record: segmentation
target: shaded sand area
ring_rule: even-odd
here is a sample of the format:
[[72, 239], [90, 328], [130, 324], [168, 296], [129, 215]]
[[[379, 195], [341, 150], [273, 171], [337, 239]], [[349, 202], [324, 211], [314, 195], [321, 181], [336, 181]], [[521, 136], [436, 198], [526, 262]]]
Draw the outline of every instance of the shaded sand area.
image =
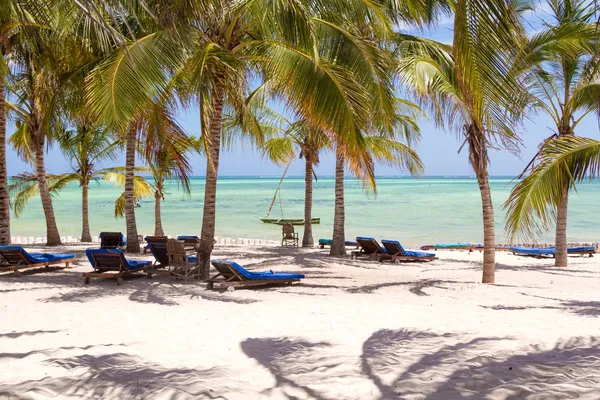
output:
[[30, 398], [191, 399], [520, 399], [600, 399], [600, 303], [599, 298], [600, 258], [570, 258], [569, 269], [555, 269], [552, 260], [539, 260], [498, 253], [497, 286], [480, 285], [481, 253], [438, 252], [440, 259], [428, 264], [393, 265], [328, 259], [324, 250], [283, 249], [275, 247], [217, 247], [213, 258], [232, 258], [254, 270], [270, 269], [303, 272], [308, 278], [294, 286], [220, 292], [206, 291], [203, 283], [180, 283], [165, 277], [127, 279], [121, 287], [112, 280], [95, 280], [85, 286], [80, 273], [91, 270], [80, 246], [69, 246], [51, 251], [72, 251], [83, 257], [72, 269], [40, 273], [25, 271], [21, 277], [0, 274], [0, 399]]

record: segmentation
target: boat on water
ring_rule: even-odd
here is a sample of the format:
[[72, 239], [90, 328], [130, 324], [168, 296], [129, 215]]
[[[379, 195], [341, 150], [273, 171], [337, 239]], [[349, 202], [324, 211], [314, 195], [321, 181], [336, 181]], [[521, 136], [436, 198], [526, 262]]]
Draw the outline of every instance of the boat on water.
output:
[[[281, 225], [287, 224], [298, 225], [305, 225], [305, 218], [285, 218], [283, 214], [283, 207], [281, 197], [281, 185], [286, 175], [288, 170], [291, 163], [288, 164], [280, 180], [276, 190], [269, 208], [265, 216], [260, 219], [263, 223]], [[273, 206], [277, 199], [278, 195], [279, 195], [281, 214], [281, 218], [269, 218]], [[316, 217], [317, 218], [311, 218], [311, 224], [320, 224], [320, 218]]]
[[[289, 223], [293, 225], [304, 225], [305, 223], [304, 219], [282, 218], [276, 219], [278, 218], [261, 218], [261, 221], [265, 223], [271, 224], [282, 225]], [[311, 224], [320, 224], [320, 218], [312, 218], [311, 220]]]

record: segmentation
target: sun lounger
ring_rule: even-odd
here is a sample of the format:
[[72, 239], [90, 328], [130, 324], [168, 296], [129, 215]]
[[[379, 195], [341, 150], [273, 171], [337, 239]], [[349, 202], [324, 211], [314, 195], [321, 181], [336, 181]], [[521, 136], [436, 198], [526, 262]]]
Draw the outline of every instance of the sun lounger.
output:
[[360, 251], [353, 251], [351, 254], [351, 258], [356, 259], [362, 258], [367, 259], [374, 261], [380, 261], [382, 257], [385, 257], [386, 251], [374, 238], [370, 237], [356, 237], [356, 241], [360, 247]]
[[117, 249], [86, 249], [86, 255], [95, 271], [83, 274], [85, 284], [89, 284], [92, 277], [112, 278], [117, 280], [117, 284], [121, 285], [123, 281], [122, 277], [130, 275], [143, 270], [151, 265], [151, 261], [141, 261], [127, 260], [123, 252]]
[[[325, 246], [331, 246], [334, 240], [330, 239], [319, 239], [318, 243], [321, 249], [325, 249]], [[348, 247], [352, 247], [359, 248], [359, 244], [357, 242], [351, 241], [345, 241], [345, 246]]]
[[198, 236], [192, 235], [181, 235], [177, 237], [177, 240], [181, 241], [183, 244], [185, 249], [188, 250], [195, 249], [198, 244], [200, 243], [200, 239]]
[[100, 240], [100, 248], [105, 249], [114, 249], [126, 246], [127, 242], [125, 236], [120, 232], [101, 232], [99, 236]]
[[[168, 268], [170, 265], [169, 254], [167, 246], [167, 243], [149, 243], [148, 247], [155, 259], [155, 261], [152, 266], [146, 267], [145, 271], [150, 277], [155, 274], [160, 275], [171, 275], [171, 270], [164, 270], [164, 268]], [[196, 263], [196, 256], [187, 256], [188, 263], [195, 265]]]
[[437, 259], [434, 253], [430, 253], [407, 250], [405, 250], [399, 242], [394, 240], [381, 240], [386, 252], [386, 257], [381, 258], [384, 260], [388, 259], [394, 262], [409, 261], [431, 261]]
[[306, 277], [302, 274], [269, 271], [265, 272], [252, 272], [247, 270], [238, 264], [232, 261], [220, 260], [215, 260], [211, 263], [219, 273], [208, 280], [207, 289], [214, 289], [215, 285], [228, 288], [228, 290], [234, 290], [235, 287], [244, 287], [275, 284], [290, 284]]
[[[555, 247], [543, 248], [534, 248], [518, 246], [514, 246], [509, 248], [509, 250], [512, 254], [524, 256], [528, 256], [540, 258], [545, 257], [555, 257], [556, 250]], [[581, 247], [571, 247], [567, 249], [567, 254], [578, 255], [589, 255], [591, 258], [595, 252], [595, 246], [583, 246]]]
[[76, 261], [77, 259], [74, 254], [60, 254], [38, 253], [29, 253], [20, 246], [0, 246], [0, 272], [11, 271], [16, 275], [20, 275], [19, 270], [23, 269], [44, 267], [48, 267], [52, 265], [58, 265], [65, 264], [66, 269], [70, 267], [70, 263]]
[[593, 257], [593, 254], [597, 253], [596, 252], [596, 250], [594, 246], [583, 246], [579, 247], [570, 247], [567, 249], [567, 253], [570, 254], [589, 255], [589, 257]]
[[148, 236], [143, 239], [145, 240], [147, 244], [144, 248], [143, 253], [147, 253], [148, 250], [150, 250], [150, 245], [154, 243], [166, 243], [169, 237], [165, 236]]

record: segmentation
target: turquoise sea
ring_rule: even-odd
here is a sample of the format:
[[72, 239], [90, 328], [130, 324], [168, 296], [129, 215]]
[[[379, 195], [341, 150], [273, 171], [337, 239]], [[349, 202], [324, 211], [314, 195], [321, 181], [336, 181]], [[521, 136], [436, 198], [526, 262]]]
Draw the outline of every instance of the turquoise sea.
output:
[[[377, 179], [377, 194], [364, 193], [362, 183], [351, 178], [346, 179], [346, 235], [348, 239], [360, 235], [400, 240], [410, 246], [438, 242], [480, 242], [482, 238], [481, 205], [476, 179], [461, 177], [427, 177], [423, 178], [385, 177]], [[279, 181], [279, 177], [221, 177], [218, 184], [216, 236], [238, 238], [280, 239], [280, 226], [263, 224], [259, 219], [265, 215]], [[176, 183], [170, 183], [167, 196], [163, 206], [163, 224], [166, 234], [200, 234], [204, 185], [204, 178], [198, 177], [191, 180], [192, 192], [190, 197], [185, 197]], [[600, 181], [579, 184], [578, 192], [571, 195], [569, 209], [569, 241], [600, 241], [600, 213], [596, 212], [600, 201]], [[104, 230], [114, 231], [125, 230], [124, 219], [115, 219], [113, 203], [121, 191], [104, 181], [90, 186], [90, 222], [93, 236]], [[81, 195], [79, 185], [71, 185], [54, 198], [54, 205], [61, 236], [79, 237], [81, 230]], [[313, 226], [315, 239], [331, 237], [333, 220], [334, 178], [320, 178], [314, 185], [313, 217], [321, 217], [321, 224]], [[12, 236], [45, 236], [43, 213], [39, 199], [33, 199], [20, 218], [12, 220]], [[290, 177], [283, 182], [281, 194], [284, 217], [303, 218], [304, 178]], [[491, 184], [496, 216], [497, 243], [503, 242], [504, 218], [502, 204], [507, 198], [514, 183], [508, 177], [491, 179]], [[136, 209], [139, 234], [153, 234], [154, 200], [149, 198], [141, 201], [142, 207]], [[281, 213], [279, 201], [273, 206], [272, 217], [279, 217]], [[540, 240], [552, 241], [552, 232]], [[302, 227], [297, 227], [302, 238]]]

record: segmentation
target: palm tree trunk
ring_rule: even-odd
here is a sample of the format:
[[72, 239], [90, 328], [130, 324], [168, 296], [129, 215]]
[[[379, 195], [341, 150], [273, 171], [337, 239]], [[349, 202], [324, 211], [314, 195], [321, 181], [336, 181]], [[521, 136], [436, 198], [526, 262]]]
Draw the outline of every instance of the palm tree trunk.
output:
[[556, 253], [555, 254], [555, 267], [567, 267], [568, 262], [567, 257], [567, 225], [568, 203], [568, 187], [564, 187], [563, 190], [561, 203], [557, 207], [556, 233], [555, 240]]
[[489, 178], [487, 168], [484, 173], [477, 174], [477, 177], [481, 195], [483, 216], [484, 238], [484, 249], [483, 272], [482, 283], [495, 283], [495, 238], [494, 213], [489, 182]]
[[89, 189], [88, 184], [82, 184], [82, 229], [81, 242], [92, 242], [90, 230], [89, 219], [89, 210], [88, 193]]
[[310, 157], [305, 157], [305, 187], [304, 220], [304, 232], [302, 242], [302, 247], [313, 247], [314, 245], [313, 237], [312, 232], [312, 210], [313, 188], [313, 163]]
[[155, 193], [155, 227], [154, 236], [164, 236], [164, 233], [162, 225], [161, 212], [161, 201], [162, 197], [160, 191], [157, 190]]
[[125, 204], [125, 212], [127, 239], [127, 252], [132, 253], [140, 253], [140, 247], [138, 237], [135, 214], [134, 195], [135, 158], [135, 150], [137, 138], [136, 122], [131, 124], [127, 132], [126, 155], [126, 176], [124, 192]]
[[495, 236], [494, 213], [490, 187], [489, 183], [488, 162], [487, 147], [484, 134], [476, 126], [471, 126], [469, 130], [468, 137], [470, 156], [470, 161], [476, 175], [480, 191], [482, 203], [484, 244], [483, 272], [482, 283], [495, 283]]
[[5, 245], [10, 244], [10, 208], [8, 186], [8, 179], [6, 155], [6, 101], [5, 96], [4, 81], [2, 76], [0, 76], [0, 245]]
[[209, 132], [210, 137], [209, 152], [207, 160], [205, 190], [204, 199], [201, 237], [201, 241], [197, 256], [198, 264], [200, 271], [200, 279], [205, 280], [209, 280], [210, 262], [210, 258], [214, 245], [215, 224], [216, 210], [216, 195], [220, 150], [223, 106], [225, 94], [223, 84], [219, 83], [215, 91], [214, 106], [210, 121]]
[[345, 161], [344, 154], [339, 145], [336, 151], [335, 196], [335, 201], [334, 222], [332, 242], [329, 255], [335, 257], [343, 257], [346, 255], [345, 242], [345, 221], [344, 198], [344, 171]]
[[37, 132], [37, 139], [34, 144], [36, 148], [36, 171], [39, 189], [43, 210], [45, 215], [47, 232], [47, 246], [60, 245], [61, 243], [60, 235], [57, 226], [51, 196], [49, 192], [49, 188], [46, 177], [45, 161], [44, 156], [44, 141], [41, 132]]

